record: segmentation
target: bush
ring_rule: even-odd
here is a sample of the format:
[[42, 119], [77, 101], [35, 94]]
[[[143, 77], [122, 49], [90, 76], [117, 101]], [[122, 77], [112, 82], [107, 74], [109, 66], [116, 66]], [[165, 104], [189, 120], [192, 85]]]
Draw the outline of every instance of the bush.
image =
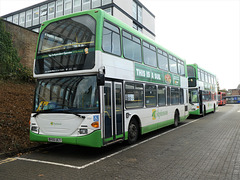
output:
[[20, 63], [20, 59], [17, 53], [17, 51], [15, 47], [13, 46], [12, 37], [10, 33], [5, 30], [5, 27], [3, 22], [1, 18], [0, 21], [0, 51], [1, 49], [0, 56], [0, 78], [3, 79], [15, 79], [31, 82], [33, 81], [33, 78], [31, 70], [29, 68], [25, 67]]

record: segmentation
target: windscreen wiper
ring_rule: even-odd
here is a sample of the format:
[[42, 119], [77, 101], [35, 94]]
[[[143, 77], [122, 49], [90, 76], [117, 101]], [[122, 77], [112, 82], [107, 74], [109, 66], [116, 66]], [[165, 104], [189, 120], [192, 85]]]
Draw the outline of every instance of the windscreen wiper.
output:
[[31, 117], [35, 117], [36, 118], [39, 114], [46, 113], [59, 113], [72, 114], [81, 118], [85, 119], [86, 117], [74, 112], [71, 112], [66, 110], [65, 112], [65, 110], [59, 111], [55, 111], [53, 112], [51, 111], [55, 109], [49, 109], [51, 110], [46, 110], [37, 112]]

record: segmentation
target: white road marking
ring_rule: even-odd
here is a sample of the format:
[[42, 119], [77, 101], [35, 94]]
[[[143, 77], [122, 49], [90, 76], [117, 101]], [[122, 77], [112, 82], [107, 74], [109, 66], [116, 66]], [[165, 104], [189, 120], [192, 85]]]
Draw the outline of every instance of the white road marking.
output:
[[126, 151], [133, 148], [145, 143], [162, 136], [174, 131], [178, 129], [186, 126], [199, 120], [199, 118], [188, 123], [175, 128], [168, 131], [155, 136], [151, 138], [147, 139], [143, 141], [128, 147], [119, 151], [104, 157], [90, 163], [86, 164], [82, 166], [76, 166], [67, 164], [51, 162], [49, 161], [44, 161], [32, 159], [17, 157], [15, 157], [15, 159], [20, 160], [34, 162], [47, 164], [59, 166], [71, 168], [76, 169], [83, 169], [90, 166], [105, 160], [106, 159], [107, 159], [114, 156]]

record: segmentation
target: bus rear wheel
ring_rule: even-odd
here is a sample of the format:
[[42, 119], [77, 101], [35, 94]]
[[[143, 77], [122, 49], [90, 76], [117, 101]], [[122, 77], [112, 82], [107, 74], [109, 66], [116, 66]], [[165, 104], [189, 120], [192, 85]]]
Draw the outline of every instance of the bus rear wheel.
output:
[[128, 144], [133, 144], [137, 141], [139, 134], [139, 126], [136, 120], [137, 119], [132, 119], [129, 124], [128, 131]]

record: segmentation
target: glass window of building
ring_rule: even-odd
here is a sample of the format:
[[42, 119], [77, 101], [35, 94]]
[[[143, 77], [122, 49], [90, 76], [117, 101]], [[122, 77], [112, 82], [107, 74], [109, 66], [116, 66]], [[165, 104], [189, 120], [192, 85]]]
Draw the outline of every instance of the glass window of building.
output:
[[90, 8], [90, 0], [82, 0], [82, 9], [83, 11], [91, 9]]
[[133, 28], [140, 32], [142, 32], [142, 28], [135, 23], [133, 21]]
[[32, 29], [33, 32], [39, 33], [39, 28], [35, 28], [37, 29]]
[[112, 0], [102, 0], [102, 5], [104, 5], [112, 3]]
[[138, 6], [138, 22], [142, 23], [142, 7]]
[[101, 6], [101, 0], [92, 0], [92, 7], [93, 9]]
[[65, 15], [73, 13], [72, 12], [72, 0], [64, 0], [64, 13]]
[[133, 15], [132, 13], [134, 20], [135, 18], [138, 22], [142, 23], [142, 7], [138, 5], [135, 1], [133, 1], [132, 7]]
[[81, 11], [81, 0], [73, 0], [73, 11], [74, 13], [77, 12]]
[[53, 19], [55, 16], [55, 2], [51, 2], [53, 3], [49, 3], [48, 6], [48, 20]]
[[39, 24], [39, 7], [35, 8], [33, 10], [33, 25], [35, 25]]
[[137, 30], [142, 33], [143, 32], [141, 26], [140, 28], [139, 25]]
[[10, 22], [14, 21], [13, 20], [13, 18], [14, 17], [11, 16], [7, 17], [7, 21]]
[[137, 30], [138, 28], [138, 27], [134, 22], [133, 24], [133, 28]]
[[23, 27], [25, 27], [25, 12], [21, 12], [23, 13], [20, 13], [19, 18], [19, 25]]
[[135, 1], [133, 1], [132, 8], [133, 12], [132, 16], [133, 14], [133, 18], [137, 20], [137, 5]]
[[63, 15], [63, 0], [57, 0], [56, 3], [56, 17], [64, 16]]
[[32, 10], [28, 10], [26, 13], [26, 27], [28, 27], [32, 26]]
[[47, 13], [47, 4], [40, 7], [40, 23], [44, 23], [42, 22], [46, 21]]
[[111, 15], [112, 15], [112, 8], [110, 7], [111, 8], [104, 9], [104, 11]]
[[13, 23], [18, 25], [19, 14], [17, 14], [13, 16]]

